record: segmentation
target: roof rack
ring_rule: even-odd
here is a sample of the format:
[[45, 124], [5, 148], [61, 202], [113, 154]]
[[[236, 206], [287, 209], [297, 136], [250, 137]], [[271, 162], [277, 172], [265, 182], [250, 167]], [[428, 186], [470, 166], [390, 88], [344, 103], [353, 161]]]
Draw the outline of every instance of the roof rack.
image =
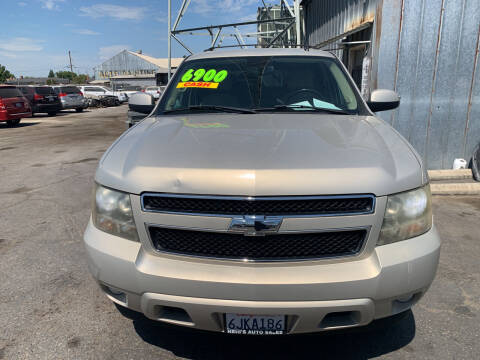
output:
[[[258, 44], [234, 44], [232, 45], [216, 46], [207, 48], [202, 51], [206, 52], [211, 51], [218, 49], [229, 48], [247, 47], [264, 48]], [[302, 48], [307, 51], [311, 48], [314, 48], [306, 44], [293, 44], [286, 47], [289, 48]]]
[[[210, 36], [211, 40], [210, 47], [203, 51], [211, 51], [215, 49], [237, 47], [257, 47], [268, 48], [274, 46], [276, 42], [281, 42], [285, 48], [294, 47], [302, 47], [307, 51], [309, 48], [308, 44], [300, 44], [302, 22], [300, 14], [300, 6], [301, 0], [293, 0], [293, 6], [290, 5], [288, 0], [278, 0], [278, 5], [268, 4], [267, 6], [264, 0], [260, 0], [263, 7], [258, 8], [257, 20], [197, 27], [178, 29], [177, 28], [189, 5], [192, 0], [182, 0], [176, 19], [172, 25], [171, 11], [172, 13], [172, 0], [168, 0], [168, 78], [170, 81], [171, 73], [171, 39], [173, 39], [192, 55], [194, 53], [177, 36], [181, 34]], [[264, 31], [259, 29], [255, 33], [242, 34], [238, 27], [246, 25], [258, 25], [268, 23], [273, 24], [273, 29], [269, 27]], [[239, 45], [220, 45], [225, 37], [235, 38]], [[253, 37], [257, 39], [262, 39], [265, 43], [255, 44], [247, 44], [243, 38]], [[279, 10], [280, 14], [278, 18], [272, 17], [270, 11], [275, 8]], [[225, 28], [229, 28], [234, 31], [225, 32], [221, 33]], [[293, 30], [295, 35], [291, 38], [290, 35]]]

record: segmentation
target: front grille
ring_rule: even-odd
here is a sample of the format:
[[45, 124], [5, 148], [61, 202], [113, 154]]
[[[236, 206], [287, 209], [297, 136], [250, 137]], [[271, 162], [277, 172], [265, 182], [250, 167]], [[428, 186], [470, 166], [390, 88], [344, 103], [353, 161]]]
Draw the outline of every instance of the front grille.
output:
[[372, 213], [374, 208], [374, 197], [369, 195], [326, 197], [285, 197], [279, 198], [257, 197], [233, 198], [190, 196], [153, 194], [146, 194], [141, 197], [144, 211], [151, 211], [175, 213], [215, 215], [277, 215], [284, 216], [307, 215], [333, 215], [356, 214]]
[[270, 234], [263, 237], [251, 237], [241, 234], [172, 229], [151, 226], [149, 231], [152, 242], [155, 248], [160, 251], [184, 255], [228, 259], [265, 261], [307, 259], [315, 259], [328, 257], [349, 256], [357, 254], [361, 249], [366, 238], [367, 231], [363, 229], [355, 230], [312, 233]]

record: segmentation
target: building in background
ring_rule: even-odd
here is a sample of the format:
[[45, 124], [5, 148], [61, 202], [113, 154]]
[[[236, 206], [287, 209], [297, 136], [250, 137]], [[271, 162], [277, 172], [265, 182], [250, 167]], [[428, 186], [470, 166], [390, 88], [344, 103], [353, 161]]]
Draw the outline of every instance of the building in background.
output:
[[[257, 25], [258, 36], [257, 39], [257, 44], [261, 47], [265, 47], [276, 35], [284, 30], [292, 22], [288, 21], [277, 21], [279, 22], [261, 23]], [[264, 7], [258, 7], [257, 12], [257, 20], [274, 20], [284, 18], [291, 17], [292, 15], [286, 6], [284, 2], [280, 2], [280, 5], [275, 5]], [[285, 34], [280, 37], [280, 41], [278, 41], [271, 47], [287, 47], [296, 44], [296, 36], [297, 36], [295, 27], [294, 25], [289, 27]], [[300, 17], [302, 20], [304, 10], [300, 9]], [[303, 38], [303, 30], [302, 27], [300, 36]]]
[[43, 77], [25, 77], [21, 76], [21, 77], [13, 79], [8, 80], [4, 83], [11, 85], [44, 85], [63, 84], [67, 84], [72, 83], [70, 79], [54, 77], [53, 78]]
[[475, 147], [480, 141], [480, 71], [479, 67], [480, 1], [454, 0], [303, 0], [306, 42], [311, 46], [331, 50], [343, 61], [366, 99], [374, 88], [385, 88], [397, 91], [401, 97], [401, 106], [396, 110], [378, 114], [385, 120], [394, 126], [415, 148], [424, 158], [429, 169], [451, 168], [455, 158], [471, 159]]
[[[165, 77], [160, 74], [167, 74], [168, 70], [168, 58], [155, 58], [150, 56], [144, 55], [141, 51], [135, 52], [124, 50], [123, 51], [104, 62], [95, 68], [95, 79], [94, 83], [108, 83], [116, 89], [121, 88], [152, 86], [157, 85], [157, 78], [160, 80], [159, 86]], [[171, 61], [173, 70], [179, 66], [184, 58], [172, 58]]]

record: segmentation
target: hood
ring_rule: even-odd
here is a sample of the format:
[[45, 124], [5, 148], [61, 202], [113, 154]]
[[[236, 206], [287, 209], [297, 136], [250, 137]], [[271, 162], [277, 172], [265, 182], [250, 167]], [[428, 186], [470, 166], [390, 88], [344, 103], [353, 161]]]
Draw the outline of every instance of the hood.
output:
[[254, 196], [355, 194], [366, 193], [380, 196], [408, 190], [422, 185], [422, 173], [420, 162], [406, 141], [384, 121], [371, 116], [352, 116], [348, 115], [275, 113], [271, 114], [214, 114], [150, 117], [123, 134], [107, 151], [101, 159], [96, 175], [96, 182], [129, 193], [156, 192], [221, 195], [241, 195]]

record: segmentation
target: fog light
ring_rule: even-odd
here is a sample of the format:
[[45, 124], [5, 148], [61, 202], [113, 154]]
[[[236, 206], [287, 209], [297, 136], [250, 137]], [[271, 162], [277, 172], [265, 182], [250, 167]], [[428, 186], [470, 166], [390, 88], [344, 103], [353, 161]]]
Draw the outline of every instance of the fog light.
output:
[[412, 294], [408, 294], [410, 295], [405, 295], [396, 299], [396, 301], [403, 303], [407, 303], [407, 302], [411, 301], [414, 295]]
[[100, 284], [101, 287], [104, 292], [109, 296], [115, 299], [126, 306], [127, 299], [127, 295], [123, 292], [118, 289], [102, 284]]
[[120, 295], [124, 294], [124, 293], [118, 290], [111, 287], [109, 287], [107, 286], [109, 292], [114, 295], [118, 295], [116, 296]]

